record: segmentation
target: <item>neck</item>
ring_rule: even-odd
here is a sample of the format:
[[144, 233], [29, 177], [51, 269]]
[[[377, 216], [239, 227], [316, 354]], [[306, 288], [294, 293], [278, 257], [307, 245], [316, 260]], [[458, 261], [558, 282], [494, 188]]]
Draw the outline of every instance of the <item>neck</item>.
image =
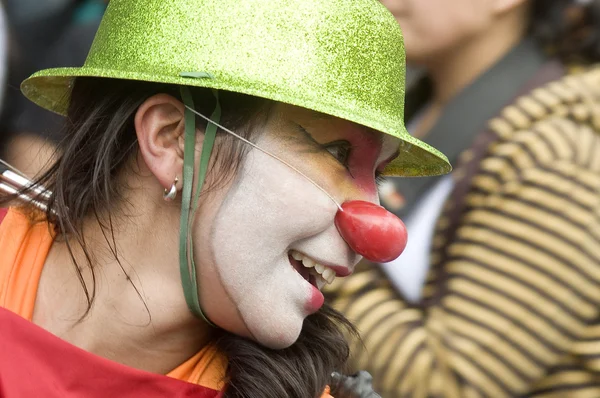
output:
[[424, 64], [433, 83], [434, 88], [433, 105], [443, 105], [449, 101], [479, 76], [491, 67], [503, 57], [516, 45], [521, 41], [525, 34], [524, 29], [518, 29], [513, 25], [509, 25], [510, 29], [491, 28], [483, 35], [464, 43], [429, 61]]
[[[95, 296], [93, 304], [86, 316], [87, 304], [83, 289], [65, 243], [58, 241], [53, 245], [45, 265], [35, 305], [34, 322], [67, 341], [85, 350], [125, 365], [155, 373], [166, 374], [195, 354], [211, 340], [212, 328], [193, 316], [185, 303], [178, 271], [177, 242], [177, 219], [178, 211], [176, 207], [164, 209], [165, 204], [146, 204], [129, 209], [143, 208], [140, 214], [155, 214], [155, 217], [128, 215], [119, 219], [123, 224], [114, 227], [114, 242], [118, 255], [118, 259], [113, 255], [102, 230], [95, 219], [85, 221], [84, 235], [93, 264], [94, 273], [90, 270], [81, 249], [74, 253], [89, 292]], [[107, 235], [112, 243], [112, 237], [109, 230]], [[170, 225], [173, 231], [165, 231]]]

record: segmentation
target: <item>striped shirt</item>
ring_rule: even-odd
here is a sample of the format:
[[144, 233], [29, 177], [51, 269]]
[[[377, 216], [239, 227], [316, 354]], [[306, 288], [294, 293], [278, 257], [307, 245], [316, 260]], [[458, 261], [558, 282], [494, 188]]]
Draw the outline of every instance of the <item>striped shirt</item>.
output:
[[[357, 325], [364, 342], [354, 344], [354, 367], [372, 372], [376, 388], [384, 398], [403, 397], [537, 397], [600, 397], [600, 68], [593, 68], [538, 88], [507, 107], [489, 125], [493, 137], [482, 152], [482, 159], [476, 159], [473, 150], [463, 153], [463, 165], [477, 163], [461, 202], [450, 199], [437, 223], [431, 258], [431, 266], [421, 303], [417, 306], [405, 302], [378, 268], [362, 266], [350, 277], [337, 280], [328, 293], [333, 305]], [[459, 167], [454, 177], [458, 182], [468, 174], [468, 166]], [[452, 221], [450, 214], [460, 215]]]

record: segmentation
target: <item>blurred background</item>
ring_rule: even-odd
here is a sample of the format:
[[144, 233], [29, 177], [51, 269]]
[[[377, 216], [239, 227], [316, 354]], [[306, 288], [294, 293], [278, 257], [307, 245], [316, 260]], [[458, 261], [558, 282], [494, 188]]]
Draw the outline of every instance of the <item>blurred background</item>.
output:
[[29, 175], [34, 175], [46, 165], [51, 157], [56, 143], [60, 140], [62, 118], [29, 103], [21, 94], [19, 90], [20, 82], [39, 69], [61, 66], [81, 66], [84, 61], [108, 1], [102, 0], [1, 0], [0, 5], [0, 87], [2, 88], [0, 98], [0, 157], [6, 160]]

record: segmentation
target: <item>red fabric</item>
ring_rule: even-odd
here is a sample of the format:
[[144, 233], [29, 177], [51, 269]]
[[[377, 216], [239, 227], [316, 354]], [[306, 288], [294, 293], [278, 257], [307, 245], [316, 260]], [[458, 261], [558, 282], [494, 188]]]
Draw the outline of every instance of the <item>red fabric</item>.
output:
[[0, 224], [1, 224], [3, 219], [4, 219], [8, 212], [8, 209], [6, 208], [0, 208]]
[[115, 363], [82, 350], [60, 339], [32, 323], [9, 311], [0, 307], [0, 398], [42, 397], [47, 398], [140, 398], [220, 398], [222, 394], [214, 390], [168, 377], [138, 370]]

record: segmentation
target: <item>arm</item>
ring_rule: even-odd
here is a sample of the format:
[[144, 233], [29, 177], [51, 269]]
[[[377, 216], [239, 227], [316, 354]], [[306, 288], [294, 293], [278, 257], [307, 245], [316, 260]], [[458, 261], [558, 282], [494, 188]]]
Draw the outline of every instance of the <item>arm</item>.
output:
[[560, 364], [589, 331], [590, 324], [597, 325], [600, 294], [600, 166], [591, 154], [600, 153], [600, 139], [591, 131], [567, 120], [555, 120], [530, 131], [521, 131], [509, 141], [495, 146], [476, 177], [455, 240], [446, 246], [447, 259], [440, 265], [443, 276], [435, 286], [434, 297], [424, 309], [409, 307], [377, 269], [370, 269], [340, 281], [335, 288], [333, 305], [356, 324], [364, 340], [365, 349], [357, 359], [356, 366], [371, 372], [375, 378], [375, 388], [387, 397], [469, 397], [473, 396], [510, 397], [529, 392], [551, 367]]

